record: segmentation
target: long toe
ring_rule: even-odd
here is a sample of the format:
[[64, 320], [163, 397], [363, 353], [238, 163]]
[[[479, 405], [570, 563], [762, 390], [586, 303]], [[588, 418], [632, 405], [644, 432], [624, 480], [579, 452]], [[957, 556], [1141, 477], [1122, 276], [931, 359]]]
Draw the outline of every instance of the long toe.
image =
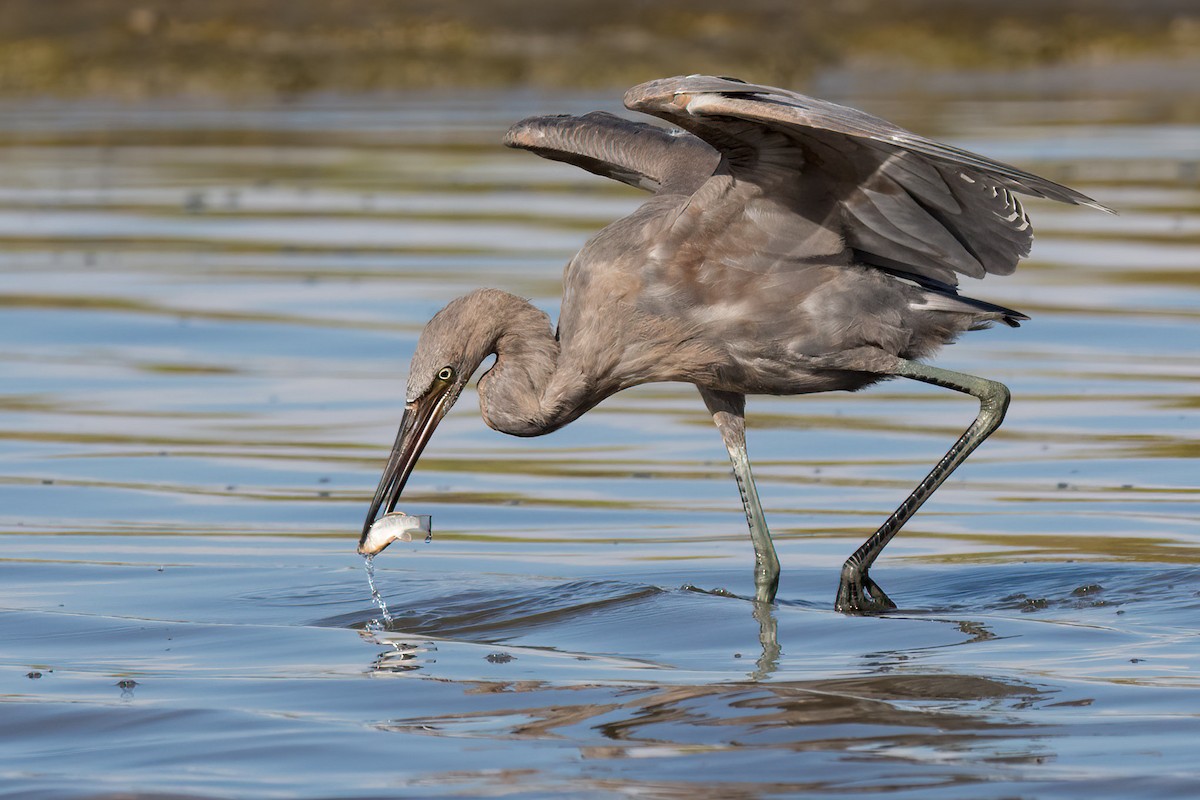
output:
[[884, 611], [893, 610], [897, 608], [896, 604], [892, 601], [879, 585], [872, 580], [868, 575], [864, 574], [862, 580], [865, 593], [871, 600], [873, 606], [872, 610], [877, 612]]
[[866, 571], [850, 565], [843, 567], [838, 593], [835, 602], [835, 610], [848, 614], [861, 615], [878, 614], [895, 609], [896, 605], [879, 586], [867, 575]]

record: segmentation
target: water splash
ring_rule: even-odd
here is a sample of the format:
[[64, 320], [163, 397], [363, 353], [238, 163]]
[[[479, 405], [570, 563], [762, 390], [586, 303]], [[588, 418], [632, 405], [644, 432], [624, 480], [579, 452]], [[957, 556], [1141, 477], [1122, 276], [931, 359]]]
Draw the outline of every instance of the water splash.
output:
[[383, 623], [376, 619], [371, 619], [368, 623], [368, 627], [374, 630], [381, 630], [385, 627], [390, 627], [393, 621], [386, 603], [379, 592], [374, 579], [374, 555], [366, 555], [364, 559], [366, 574], [371, 593], [372, 600], [381, 612]]

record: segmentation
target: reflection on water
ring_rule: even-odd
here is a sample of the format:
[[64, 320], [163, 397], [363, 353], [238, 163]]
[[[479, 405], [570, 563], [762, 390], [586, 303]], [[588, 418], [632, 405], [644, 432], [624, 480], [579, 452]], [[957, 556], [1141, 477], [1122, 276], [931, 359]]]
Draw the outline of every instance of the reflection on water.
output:
[[[600, 760], [710, 756], [738, 763], [746, 755], [785, 754], [830, 754], [843, 766], [818, 772], [767, 766], [757, 782], [774, 790], [899, 789], [920, 770], [938, 769], [923, 780], [973, 783], [990, 778], [977, 769], [977, 763], [1038, 764], [1054, 756], [1038, 727], [1017, 721], [1020, 712], [1043, 702], [1038, 689], [966, 675], [911, 675], [854, 679], [627, 688], [581, 685], [560, 687], [532, 684], [487, 683], [474, 687], [476, 695], [498, 695], [479, 704], [485, 708], [461, 713], [393, 719], [379, 725], [382, 730], [450, 739], [558, 740], [585, 737], [579, 748], [582, 760]], [[679, 731], [686, 728], [709, 733], [692, 741], [680, 740]], [[743, 782], [731, 775], [726, 779], [731, 787]]]
[[406, 507], [436, 514], [445, 528], [432, 543], [395, 543], [372, 567], [377, 606], [353, 548], [402, 406], [403, 369], [424, 321], [446, 301], [479, 285], [502, 286], [556, 315], [562, 265], [591, 232], [637, 205], [638, 194], [496, 144], [506, 124], [536, 111], [612, 110], [617, 98], [518, 94], [393, 101], [328, 99], [276, 107], [229, 109], [28, 104], [0, 115], [0, 556], [0, 783], [13, 795], [88, 796], [108, 792], [241, 796], [447, 795], [724, 797], [881, 792], [919, 798], [1193, 796], [1200, 607], [1198, 458], [1199, 132], [1171, 98], [1077, 102], [840, 96], [905, 124], [1066, 181], [1122, 211], [1118, 218], [1033, 202], [1035, 254], [1013, 277], [972, 285], [970, 294], [1032, 313], [1022, 329], [971, 334], [939, 356], [939, 364], [1005, 381], [1015, 394], [1007, 423], [909, 524], [876, 569], [902, 610], [883, 618], [849, 619], [829, 610], [841, 561], [923, 475], [975, 413], [970, 400], [896, 381], [857, 395], [751, 399], [749, 445], [784, 567], [778, 605], [755, 605], [742, 511], [721, 444], [692, 388], [660, 384], [622, 393], [552, 437], [519, 441], [490, 432], [467, 401], [446, 419], [406, 491]]

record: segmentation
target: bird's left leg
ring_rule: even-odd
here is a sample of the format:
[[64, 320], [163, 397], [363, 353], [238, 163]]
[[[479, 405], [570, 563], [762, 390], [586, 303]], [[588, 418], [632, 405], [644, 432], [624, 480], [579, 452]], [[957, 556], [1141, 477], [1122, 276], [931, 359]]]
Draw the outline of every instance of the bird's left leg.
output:
[[773, 602], [778, 586], [780, 570], [778, 558], [763, 513], [752, 474], [745, 442], [744, 394], [699, 388], [700, 393], [722, 437], [732, 463], [734, 475], [740, 491], [755, 552], [755, 576], [756, 600], [768, 603]]
[[972, 451], [997, 429], [1003, 420], [1010, 398], [1010, 392], [1002, 383], [902, 359], [890, 373], [975, 396], [980, 401], [980, 412], [974, 421], [920, 484], [883, 524], [843, 565], [835, 609], [845, 613], [871, 613], [893, 609], [895, 605], [868, 575], [868, 570], [885, 547], [905, 523]]

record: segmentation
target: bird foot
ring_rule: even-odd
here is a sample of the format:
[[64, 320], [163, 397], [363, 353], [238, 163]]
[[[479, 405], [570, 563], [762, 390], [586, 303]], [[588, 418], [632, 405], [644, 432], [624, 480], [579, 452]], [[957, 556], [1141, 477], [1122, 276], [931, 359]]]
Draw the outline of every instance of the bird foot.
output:
[[868, 575], [866, 569], [849, 563], [843, 566], [839, 588], [834, 607], [836, 611], [847, 614], [860, 615], [877, 614], [896, 609], [896, 605], [876, 583]]

